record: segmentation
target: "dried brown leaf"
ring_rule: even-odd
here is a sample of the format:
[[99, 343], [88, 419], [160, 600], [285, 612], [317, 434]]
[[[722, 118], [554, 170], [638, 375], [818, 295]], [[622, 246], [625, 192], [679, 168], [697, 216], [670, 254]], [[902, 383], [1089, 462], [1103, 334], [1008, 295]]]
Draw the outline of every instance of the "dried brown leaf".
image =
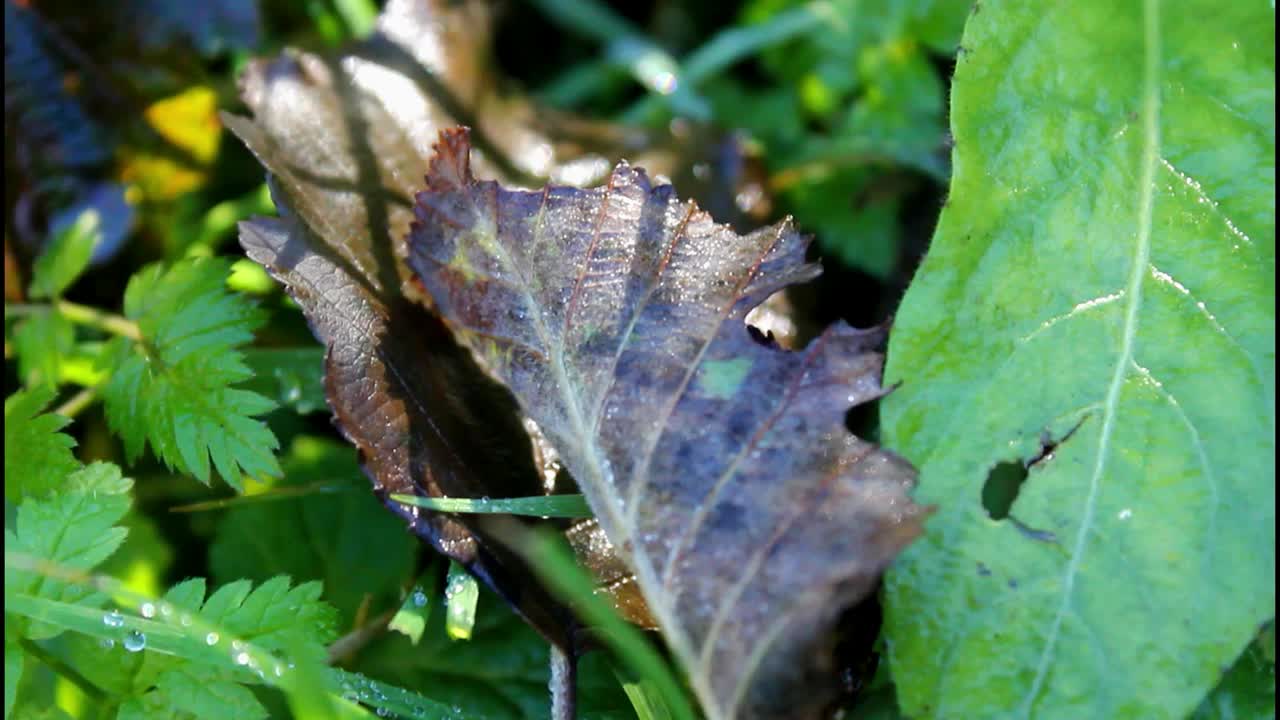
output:
[[552, 186], [536, 191], [513, 190], [473, 177], [466, 130], [443, 131], [409, 242], [409, 262], [448, 324], [483, 365], [508, 386], [557, 450], [595, 511], [600, 528], [620, 554], [711, 718], [804, 717], [816, 715], [835, 693], [831, 629], [839, 613], [867, 594], [888, 562], [920, 532], [924, 511], [907, 498], [916, 473], [907, 462], [847, 432], [843, 421], [849, 406], [880, 397], [883, 331], [834, 326], [796, 353], [753, 336], [744, 322], [749, 311], [786, 286], [814, 278], [819, 268], [803, 262], [806, 241], [786, 222], [741, 236], [623, 162], [602, 187], [589, 190]]

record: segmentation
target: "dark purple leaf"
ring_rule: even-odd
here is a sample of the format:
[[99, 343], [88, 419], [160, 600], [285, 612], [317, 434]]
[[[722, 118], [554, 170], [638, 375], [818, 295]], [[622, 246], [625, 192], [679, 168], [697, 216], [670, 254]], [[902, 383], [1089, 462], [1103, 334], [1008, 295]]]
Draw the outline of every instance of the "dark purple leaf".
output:
[[839, 323], [795, 353], [753, 336], [745, 322], [747, 313], [784, 287], [816, 277], [819, 267], [803, 262], [807, 241], [787, 222], [740, 236], [638, 169], [621, 163], [600, 189], [548, 186], [539, 191], [512, 190], [473, 178], [466, 130], [443, 131], [424, 192], [418, 195], [408, 259], [442, 316], [480, 363], [513, 391], [525, 413], [540, 427], [586, 495], [608, 540], [617, 548], [710, 718], [812, 717], [819, 713], [836, 692], [832, 627], [840, 613], [870, 592], [887, 563], [920, 532], [925, 511], [907, 497], [916, 473], [907, 462], [849, 433], [843, 425], [849, 407], [881, 396], [882, 329], [860, 331]]

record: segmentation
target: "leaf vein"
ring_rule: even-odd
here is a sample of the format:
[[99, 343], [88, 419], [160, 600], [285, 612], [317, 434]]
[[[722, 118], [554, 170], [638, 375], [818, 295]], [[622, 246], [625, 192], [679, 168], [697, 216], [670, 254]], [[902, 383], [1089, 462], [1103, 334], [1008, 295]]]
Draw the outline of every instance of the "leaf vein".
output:
[[1160, 52], [1159, 39], [1159, 0], [1145, 0], [1143, 16], [1144, 53], [1142, 121], [1144, 130], [1138, 203], [1138, 228], [1126, 292], [1126, 306], [1120, 350], [1103, 406], [1103, 415], [1095, 461], [1091, 475], [1080, 524], [1063, 579], [1062, 600], [1053, 618], [1032, 684], [1022, 703], [1021, 716], [1028, 717], [1046, 678], [1064, 618], [1071, 606], [1072, 595], [1094, 519], [1099, 491], [1105, 471], [1123, 386], [1132, 360], [1142, 294], [1142, 280], [1149, 264], [1153, 215], [1155, 170], [1159, 155]]

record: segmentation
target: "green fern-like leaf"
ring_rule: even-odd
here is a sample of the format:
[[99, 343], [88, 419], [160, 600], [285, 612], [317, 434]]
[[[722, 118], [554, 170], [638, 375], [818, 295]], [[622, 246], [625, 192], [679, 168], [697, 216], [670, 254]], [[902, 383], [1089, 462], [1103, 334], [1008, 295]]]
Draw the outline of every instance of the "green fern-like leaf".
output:
[[54, 397], [54, 389], [44, 386], [28, 391], [17, 392], [5, 400], [5, 456], [4, 467], [6, 499], [15, 504], [24, 497], [41, 495], [59, 486], [65, 478], [80, 466], [71, 451], [76, 442], [66, 434], [58, 432], [71, 421], [56, 414], [40, 414]]
[[[13, 529], [5, 528], [5, 551], [22, 553], [66, 569], [89, 571], [113, 553], [124, 540], [128, 531], [116, 525], [129, 509], [132, 481], [122, 476], [120, 469], [113, 464], [98, 462], [82, 468], [66, 476], [59, 489], [46, 498], [27, 498], [18, 508]], [[103, 600], [86, 587], [6, 565], [5, 591], [65, 602], [100, 605]], [[55, 636], [59, 631], [39, 623], [32, 623], [24, 633], [35, 639]]]
[[249, 581], [238, 581], [222, 586], [205, 600], [205, 580], [191, 579], [172, 587], [164, 598], [167, 603], [196, 612], [202, 626], [218, 627], [212, 647], [227, 651], [227, 661], [213, 666], [200, 665], [189, 659], [165, 654], [150, 655], [132, 685], [143, 692], [122, 704], [121, 717], [192, 717], [211, 720], [267, 717], [266, 710], [242, 683], [246, 678], [232, 669], [238, 664], [236, 642], [243, 641], [274, 653], [288, 654], [293, 661], [323, 662], [327, 644], [336, 638], [337, 612], [319, 599], [322, 587], [315, 581], [291, 587], [288, 576], [276, 576], [254, 589]]
[[228, 292], [223, 284], [230, 265], [218, 259], [201, 258], [181, 261], [167, 270], [158, 264], [141, 269], [131, 280], [125, 293], [124, 314], [139, 325], [141, 343], [119, 338], [109, 356], [115, 367], [103, 395], [109, 423], [123, 438], [127, 455], [135, 459], [148, 443], [162, 462], [209, 483], [210, 461], [227, 483], [240, 490], [240, 475], [280, 474], [274, 454], [279, 442], [265, 424], [255, 417], [273, 409], [274, 403], [257, 393], [234, 387], [252, 376], [238, 348], [250, 341], [265, 316], [242, 296]]
[[153, 718], [197, 718], [201, 720], [257, 720], [268, 717], [268, 712], [247, 687], [229, 680], [210, 678], [204, 669], [182, 664], [160, 674], [151, 690], [139, 696], [133, 697], [121, 704], [116, 720], [149, 720]]

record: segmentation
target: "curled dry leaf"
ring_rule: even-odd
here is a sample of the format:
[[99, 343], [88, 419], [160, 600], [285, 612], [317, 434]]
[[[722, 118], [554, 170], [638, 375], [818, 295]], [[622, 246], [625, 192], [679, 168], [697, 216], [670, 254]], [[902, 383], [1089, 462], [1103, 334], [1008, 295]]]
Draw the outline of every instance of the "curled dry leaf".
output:
[[803, 261], [806, 240], [786, 222], [741, 236], [623, 162], [602, 187], [588, 190], [551, 186], [538, 191], [513, 190], [473, 178], [467, 132], [442, 132], [424, 192], [418, 195], [407, 258], [443, 318], [486, 368], [512, 390], [525, 413], [538, 424], [586, 495], [608, 540], [617, 548], [711, 718], [814, 717], [833, 696], [832, 625], [841, 611], [868, 593], [889, 561], [920, 532], [925, 511], [907, 498], [916, 473], [907, 462], [847, 432], [843, 421], [849, 406], [880, 397], [883, 331], [834, 326], [796, 353], [753, 336], [744, 322], [748, 312], [786, 285], [813, 279], [819, 268]]

